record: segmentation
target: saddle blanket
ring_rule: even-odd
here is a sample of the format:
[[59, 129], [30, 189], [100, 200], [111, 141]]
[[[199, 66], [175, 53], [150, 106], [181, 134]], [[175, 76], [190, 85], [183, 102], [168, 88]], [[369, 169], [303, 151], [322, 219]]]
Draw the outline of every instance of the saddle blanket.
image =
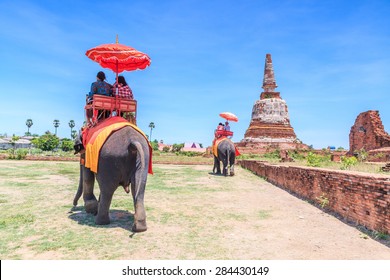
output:
[[152, 149], [151, 145], [146, 136], [138, 127], [129, 122], [123, 118], [118, 116], [119, 117], [112, 117], [107, 119], [101, 123], [94, 127], [84, 129], [82, 133], [83, 143], [85, 150], [85, 166], [91, 170], [92, 172], [97, 173], [98, 167], [98, 161], [100, 150], [103, 145], [110, 135], [114, 132], [126, 126], [131, 126], [143, 136], [146, 140], [149, 145], [150, 161], [149, 159], [148, 173], [153, 175], [152, 166]]
[[[213, 154], [214, 156], [218, 157], [218, 149], [217, 149], [219, 144], [223, 141], [227, 141], [225, 140], [232, 141], [229, 138], [225, 137], [221, 137], [217, 139], [213, 142], [213, 144], [212, 148]], [[241, 155], [236, 146], [235, 148], [235, 155], [237, 156]]]

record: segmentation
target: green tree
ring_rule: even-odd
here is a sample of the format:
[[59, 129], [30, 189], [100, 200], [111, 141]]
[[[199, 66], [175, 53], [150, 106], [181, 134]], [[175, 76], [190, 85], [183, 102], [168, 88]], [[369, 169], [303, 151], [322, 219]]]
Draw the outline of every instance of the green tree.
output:
[[61, 145], [60, 143], [61, 150], [65, 151], [65, 152], [73, 150], [74, 143], [73, 140], [66, 138], [65, 138], [61, 140]]
[[158, 145], [158, 141], [156, 138], [155, 140], [151, 142], [152, 149], [155, 151], [157, 151], [159, 146]]
[[32, 119], [27, 119], [26, 122], [26, 126], [28, 127], [28, 131], [26, 135], [30, 135], [30, 134], [29, 130], [32, 125], [33, 125], [33, 123]]
[[151, 140], [152, 136], [152, 131], [155, 127], [155, 126], [154, 122], [150, 122], [149, 127], [150, 128], [150, 132], [149, 141]]
[[59, 138], [55, 135], [51, 134], [48, 130], [45, 134], [37, 138], [34, 138], [32, 141], [35, 147], [44, 151], [51, 151], [55, 149], [59, 144]]
[[72, 130], [71, 135], [72, 139], [75, 139], [77, 136], [77, 131], [76, 130]]
[[60, 123], [60, 121], [56, 119], [53, 121], [53, 124], [55, 128], [55, 135], [57, 135], [57, 128], [59, 127]]
[[75, 127], [75, 123], [74, 120], [70, 120], [68, 124], [71, 129], [71, 135], [70, 133], [71, 137], [72, 139], [73, 137], [72, 135], [73, 131], [73, 127]]
[[172, 152], [178, 152], [184, 147], [184, 143], [180, 144], [173, 144], [172, 147]]

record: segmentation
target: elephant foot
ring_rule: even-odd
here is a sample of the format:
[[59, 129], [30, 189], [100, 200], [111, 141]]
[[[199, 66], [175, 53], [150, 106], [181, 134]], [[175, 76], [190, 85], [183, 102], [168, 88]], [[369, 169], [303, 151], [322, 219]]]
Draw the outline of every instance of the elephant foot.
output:
[[85, 211], [88, 213], [90, 213], [94, 215], [96, 215], [98, 211], [98, 204], [97, 200], [87, 200], [89, 201], [85, 201], [84, 208], [85, 206]]
[[133, 224], [132, 228], [132, 232], [143, 232], [147, 230], [146, 221], [144, 220], [142, 221], [138, 221]]
[[108, 215], [103, 217], [102, 217], [98, 215], [95, 218], [95, 224], [100, 225], [106, 225], [110, 224], [110, 219]]

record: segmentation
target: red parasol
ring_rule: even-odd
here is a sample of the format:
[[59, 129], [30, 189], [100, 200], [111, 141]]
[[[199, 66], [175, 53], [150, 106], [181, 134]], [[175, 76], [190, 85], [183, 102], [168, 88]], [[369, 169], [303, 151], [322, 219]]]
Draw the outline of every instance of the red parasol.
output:
[[238, 117], [232, 113], [228, 112], [225, 112], [218, 114], [223, 118], [230, 121], [237, 122], [238, 122]]
[[142, 70], [149, 66], [151, 62], [151, 60], [147, 54], [138, 51], [131, 47], [123, 45], [118, 43], [118, 36], [115, 44], [103, 44], [98, 46], [91, 49], [86, 52], [86, 56], [92, 60], [99, 63], [102, 67], [110, 69], [116, 73], [116, 79], [117, 81], [118, 73], [125, 71]]

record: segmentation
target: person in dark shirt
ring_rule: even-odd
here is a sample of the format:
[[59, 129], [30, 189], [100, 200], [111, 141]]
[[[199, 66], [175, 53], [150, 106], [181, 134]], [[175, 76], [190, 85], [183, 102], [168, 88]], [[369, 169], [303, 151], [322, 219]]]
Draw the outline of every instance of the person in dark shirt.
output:
[[91, 99], [92, 99], [94, 94], [98, 94], [108, 96], [112, 96], [112, 85], [108, 84], [110, 83], [105, 82], [106, 77], [104, 72], [101, 71], [97, 73], [97, 80], [91, 84], [91, 89], [88, 96], [90, 100]]

